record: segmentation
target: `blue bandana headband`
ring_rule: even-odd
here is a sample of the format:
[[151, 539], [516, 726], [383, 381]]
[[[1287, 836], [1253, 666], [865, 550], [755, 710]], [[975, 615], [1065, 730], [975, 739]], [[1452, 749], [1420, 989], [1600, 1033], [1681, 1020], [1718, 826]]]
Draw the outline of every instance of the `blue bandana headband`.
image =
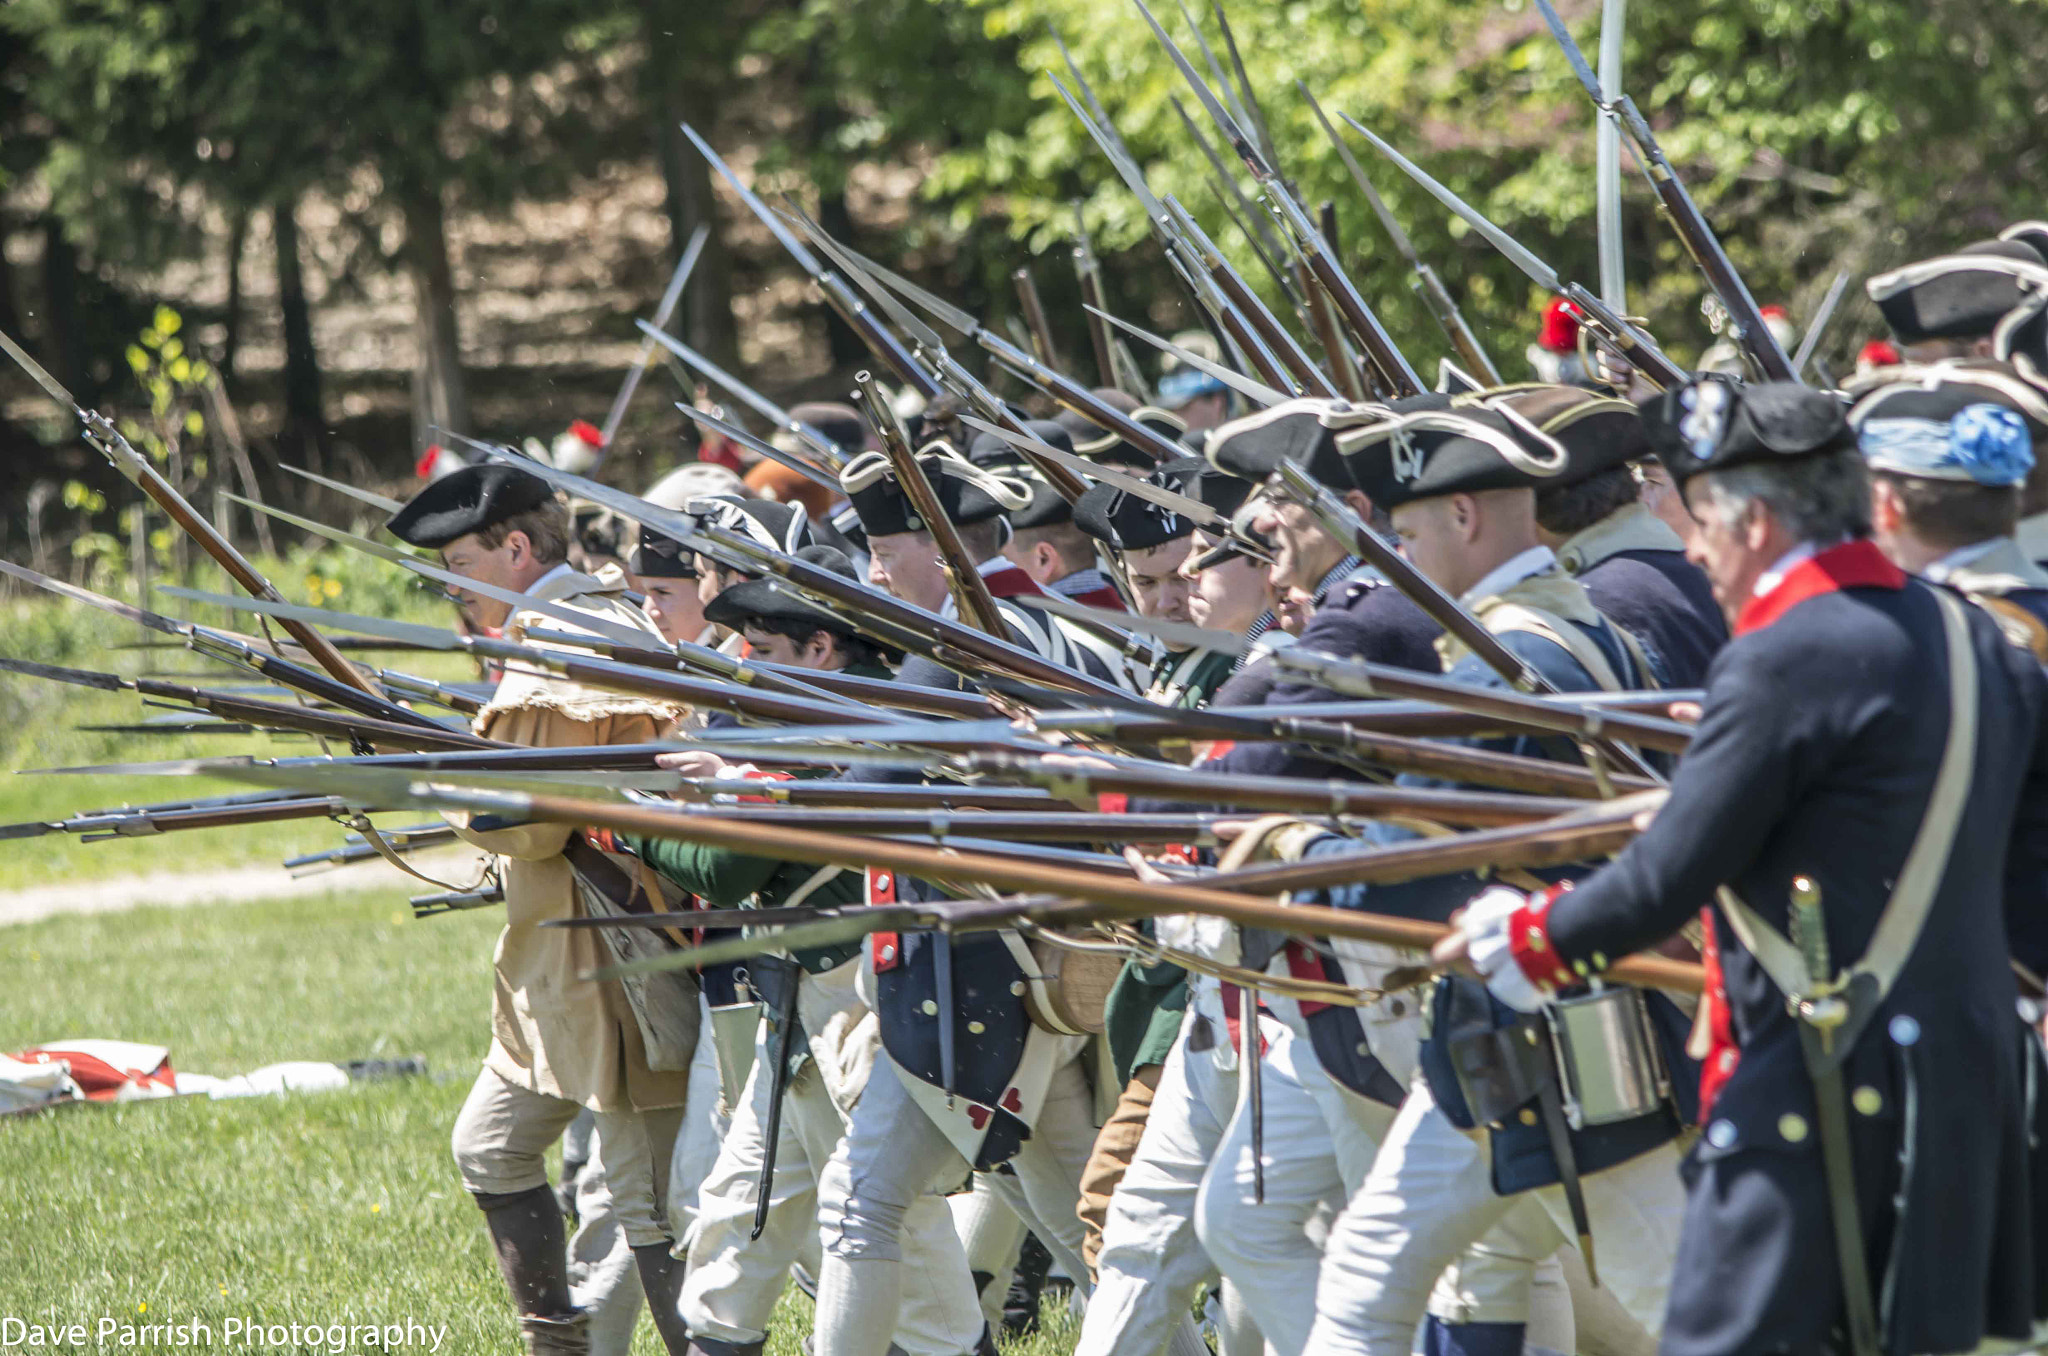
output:
[[1875, 469], [1921, 478], [1972, 482], [1989, 487], [2009, 487], [2023, 483], [2034, 463], [2032, 441], [2024, 419], [2000, 405], [1981, 403], [1965, 407], [1946, 422], [1912, 417], [1866, 419], [1859, 431], [1859, 446], [1868, 464]]

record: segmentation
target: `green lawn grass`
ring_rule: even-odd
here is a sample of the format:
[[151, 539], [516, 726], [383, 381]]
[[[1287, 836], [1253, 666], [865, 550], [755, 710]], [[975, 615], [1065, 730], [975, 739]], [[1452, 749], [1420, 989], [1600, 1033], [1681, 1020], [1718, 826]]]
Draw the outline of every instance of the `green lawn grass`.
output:
[[[164, 735], [91, 731], [80, 726], [140, 723], [162, 713], [130, 692], [108, 692], [0, 671], [0, 824], [56, 820], [88, 810], [246, 792], [251, 787], [212, 779], [141, 775], [23, 776], [24, 769], [230, 756], [287, 757], [348, 752], [300, 737]], [[70, 833], [0, 842], [0, 891], [73, 881], [275, 863], [287, 856], [339, 845], [344, 831], [323, 818], [242, 829], [216, 829], [86, 843]], [[31, 598], [0, 602], [0, 654], [48, 664], [134, 676], [142, 672], [173, 673], [192, 686], [228, 686], [253, 681], [177, 648], [116, 648], [147, 635], [138, 628], [68, 601]], [[447, 607], [415, 594], [390, 594], [386, 589], [359, 599], [348, 590], [328, 601], [331, 606], [424, 621], [447, 622]], [[369, 656], [367, 661], [442, 681], [473, 679], [475, 668], [462, 656], [413, 653]], [[197, 618], [208, 625], [229, 625], [218, 609], [207, 608]], [[185, 606], [172, 599], [157, 599], [157, 610], [178, 612]], [[289, 583], [295, 573], [273, 568], [272, 576]], [[396, 567], [370, 561], [375, 569], [397, 574]], [[386, 823], [417, 822], [416, 812]], [[201, 580], [199, 587], [219, 589], [218, 581]], [[232, 627], [247, 630], [246, 617]]]
[[[324, 897], [73, 917], [0, 928], [0, 1051], [63, 1037], [103, 1036], [168, 1044], [176, 1068], [228, 1075], [280, 1060], [424, 1054], [431, 1076], [293, 1097], [214, 1102], [199, 1099], [81, 1107], [0, 1121], [0, 1313], [33, 1322], [206, 1321], [218, 1339], [228, 1318], [311, 1324], [417, 1321], [450, 1329], [442, 1352], [515, 1354], [516, 1326], [481, 1225], [447, 1155], [448, 1133], [485, 1047], [494, 915], [474, 912], [412, 922], [399, 889]], [[811, 1323], [811, 1303], [791, 1288], [777, 1315], [770, 1356], [794, 1356]], [[1046, 1331], [1009, 1349], [1018, 1356], [1047, 1356], [1072, 1349], [1072, 1321], [1048, 1308]], [[633, 1356], [659, 1356], [660, 1346], [643, 1314]]]

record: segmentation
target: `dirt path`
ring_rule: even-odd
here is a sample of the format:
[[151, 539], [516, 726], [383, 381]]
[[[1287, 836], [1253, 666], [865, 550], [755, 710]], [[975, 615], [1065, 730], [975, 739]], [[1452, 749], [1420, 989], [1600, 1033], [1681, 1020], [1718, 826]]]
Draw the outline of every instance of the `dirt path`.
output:
[[[184, 873], [163, 873], [48, 885], [0, 893], [0, 927], [66, 915], [119, 912], [146, 905], [180, 907], [228, 900], [298, 898], [386, 888], [401, 897], [425, 893], [433, 888], [377, 859], [294, 879], [282, 866], [262, 865]], [[473, 875], [462, 853], [422, 854], [414, 864], [430, 875], [461, 882]]]

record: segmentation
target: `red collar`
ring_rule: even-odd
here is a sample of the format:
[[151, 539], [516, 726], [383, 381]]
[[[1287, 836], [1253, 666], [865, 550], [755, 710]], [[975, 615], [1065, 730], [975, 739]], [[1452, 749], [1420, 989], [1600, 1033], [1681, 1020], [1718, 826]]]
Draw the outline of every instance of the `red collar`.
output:
[[1868, 539], [1856, 539], [1824, 550], [1793, 567], [1770, 593], [1750, 600], [1739, 613], [1734, 630], [1737, 637], [1770, 626], [1803, 601], [1846, 588], [1867, 587], [1901, 590], [1908, 577]]
[[1043, 591], [1024, 570], [1014, 565], [1006, 565], [983, 576], [984, 583], [993, 597], [1003, 599], [1025, 596], [1041, 595]]

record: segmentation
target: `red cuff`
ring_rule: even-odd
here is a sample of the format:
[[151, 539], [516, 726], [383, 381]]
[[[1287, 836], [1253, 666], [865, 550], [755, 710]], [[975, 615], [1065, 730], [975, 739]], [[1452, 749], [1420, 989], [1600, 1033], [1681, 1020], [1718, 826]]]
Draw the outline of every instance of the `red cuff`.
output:
[[1098, 812], [1109, 814], [1128, 814], [1128, 793], [1107, 792], [1097, 794]]
[[625, 849], [618, 844], [612, 829], [586, 826], [582, 830], [582, 834], [591, 845], [602, 851], [615, 854], [624, 853]]
[[1510, 954], [1526, 977], [1539, 988], [1558, 990], [1571, 988], [1581, 982], [1581, 977], [1558, 953], [1548, 934], [1548, 913], [1555, 899], [1572, 888], [1572, 881], [1563, 881], [1530, 895], [1524, 903], [1510, 915], [1507, 926]]

